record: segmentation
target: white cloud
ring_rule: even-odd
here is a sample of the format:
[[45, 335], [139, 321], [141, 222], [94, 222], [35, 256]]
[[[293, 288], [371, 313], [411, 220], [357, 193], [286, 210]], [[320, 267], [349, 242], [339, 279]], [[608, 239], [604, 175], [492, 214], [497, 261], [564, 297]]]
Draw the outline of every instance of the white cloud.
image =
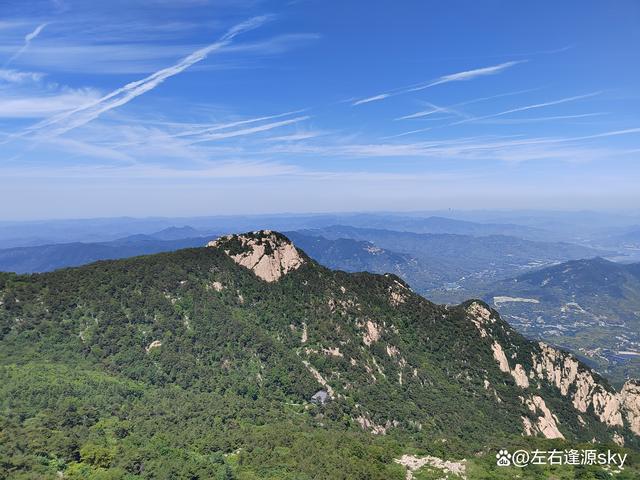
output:
[[438, 85], [452, 82], [472, 80], [479, 77], [497, 74], [520, 63], [526, 62], [525, 59], [520, 61], [511, 61], [495, 65], [456, 73], [442, 76], [435, 80], [426, 83], [405, 87], [376, 95], [355, 101], [351, 104], [354, 106], [381, 100], [397, 95], [419, 91]]
[[207, 134], [213, 132], [226, 129], [244, 125], [293, 115], [302, 111], [301, 109], [297, 111], [294, 111], [271, 115], [258, 117], [230, 122], [222, 123], [204, 127], [197, 129], [191, 129], [172, 135], [176, 137], [181, 137], [199, 135]]
[[358, 100], [351, 104], [355, 106], [363, 104], [381, 100], [385, 99], [391, 96], [393, 94], [389, 93], [383, 93], [385, 94], [380, 94], [370, 97]]
[[534, 104], [515, 108], [488, 115], [470, 118], [451, 123], [450, 125], [455, 125], [498, 117], [514, 113], [557, 105], [584, 99], [596, 96], [603, 92], [593, 92], [591, 93], [582, 95], [567, 97], [557, 100]]
[[184, 179], [205, 179], [258, 178], [298, 174], [302, 172], [298, 166], [276, 162], [253, 161], [239, 160], [223, 160], [199, 165], [195, 168], [178, 168], [171, 166], [135, 163], [123, 166], [101, 165], [68, 165], [56, 168], [40, 165], [31, 168], [27, 167], [16, 168], [12, 167], [0, 168], [0, 172], [4, 178], [14, 177], [21, 178], [35, 178], [39, 177], [50, 178], [115, 178], [128, 180], [137, 178], [146, 179], [165, 179], [169, 180]]
[[[428, 103], [431, 109], [418, 112], [397, 118], [397, 120], [420, 118], [442, 111], [453, 113], [459, 116], [468, 117], [468, 116], [454, 109], [454, 108], [482, 102], [499, 98], [527, 93], [538, 89], [525, 89], [527, 90], [522, 90], [504, 93], [482, 97], [460, 102], [448, 107], [440, 107]], [[399, 135], [405, 135], [404, 133]]]
[[0, 20], [0, 30], [12, 30], [14, 29], [23, 27], [27, 23], [25, 21], [21, 20]]
[[[155, 45], [144, 43], [106, 43], [102, 44], [61, 42], [56, 39], [43, 45], [32, 45], [28, 52], [23, 55], [20, 60], [21, 64], [30, 68], [52, 72], [99, 74], [137, 74], [153, 72], [177, 58], [191, 53], [199, 47], [193, 44]], [[0, 54], [7, 54], [13, 51], [14, 47], [7, 45], [0, 45]]]
[[511, 61], [496, 65], [465, 71], [443, 76], [436, 80], [425, 85], [411, 88], [406, 91], [410, 92], [418, 91], [429, 87], [446, 83], [460, 81], [466, 81], [483, 76], [494, 75], [518, 64], [525, 62], [525, 60], [520, 61]]
[[470, 117], [466, 114], [457, 110], [452, 107], [441, 107], [431, 103], [427, 102], [425, 103], [430, 107], [429, 110], [422, 111], [412, 114], [403, 116], [396, 119], [397, 120], [403, 120], [421, 118], [431, 115], [435, 113], [445, 113], [452, 114], [459, 117], [467, 118]]
[[406, 131], [398, 134], [390, 135], [383, 137], [383, 139], [389, 139], [402, 137], [418, 133], [421, 133], [433, 130], [434, 127], [424, 127], [426, 128], [422, 128], [409, 131]]
[[640, 128], [628, 128], [630, 129], [625, 129], [606, 132], [578, 137], [575, 137], [571, 140], [584, 140], [602, 138], [632, 134], [640, 133]]
[[536, 160], [556, 160], [566, 162], [606, 160], [611, 157], [629, 154], [629, 150], [608, 145], [604, 147], [582, 144], [582, 141], [640, 133], [640, 128], [631, 128], [575, 137], [493, 138], [473, 137], [458, 139], [436, 140], [424, 142], [342, 143], [324, 144], [287, 144], [264, 149], [264, 153], [285, 153], [293, 155], [324, 155], [346, 158], [411, 158], [427, 160], [479, 160], [493, 162], [497, 161], [515, 163]]
[[27, 72], [19, 71], [11, 69], [0, 69], [0, 80], [9, 83], [39, 82], [45, 77], [45, 74], [38, 72]]
[[[510, 114], [557, 105], [584, 99], [599, 95], [602, 92], [592, 92], [592, 93], [564, 98], [552, 101], [528, 105], [507, 110], [492, 114], [475, 117], [470, 117], [465, 114], [463, 119], [454, 122], [439, 126], [438, 128], [463, 124], [471, 122], [478, 122], [503, 116]], [[430, 127], [426, 128], [416, 129], [385, 137], [386, 138], [396, 138], [423, 132], [431, 130], [437, 127]], [[601, 113], [591, 113], [580, 115], [547, 117], [546, 120], [554, 120], [601, 115]], [[416, 118], [435, 112], [428, 111], [426, 112], [418, 112], [414, 114], [401, 117], [397, 120]], [[473, 103], [495, 97], [485, 97], [485, 98], [464, 102], [454, 105], [456, 106]], [[514, 119], [511, 123], [526, 123], [527, 119], [518, 120]], [[450, 112], [457, 112], [449, 107], [442, 107]]]
[[225, 139], [253, 134], [267, 131], [285, 126], [290, 125], [309, 119], [309, 116], [302, 116], [281, 121], [264, 124], [259, 126], [219, 133], [204, 134], [195, 139], [190, 141], [191, 144]]
[[44, 23], [39, 25], [31, 32], [27, 34], [24, 38], [24, 43], [22, 47], [12, 56], [5, 62], [5, 66], [9, 64], [15, 60], [21, 55], [25, 52], [30, 45], [32, 41], [38, 37], [48, 24]]
[[304, 132], [300, 132], [292, 134], [273, 137], [266, 139], [271, 142], [293, 142], [305, 140], [318, 137], [326, 134], [325, 132], [319, 131], [308, 131]]
[[490, 123], [501, 124], [513, 124], [532, 123], [552, 121], [563, 120], [570, 120], [593, 117], [607, 115], [607, 112], [594, 112], [592, 113], [561, 115], [548, 116], [542, 117], [520, 118], [507, 119], [491, 120]]
[[90, 89], [84, 89], [76, 90], [69, 89], [50, 94], [39, 92], [36, 94], [21, 94], [5, 95], [0, 90], [0, 118], [43, 118], [76, 108], [80, 108], [94, 102], [99, 98], [99, 94], [96, 90]]
[[133, 157], [125, 152], [95, 144], [67, 138], [58, 137], [45, 140], [43, 146], [49, 149], [56, 149], [78, 157], [86, 158], [86, 157], [107, 159], [121, 162], [124, 161], [129, 162], [133, 161]]
[[411, 119], [420, 118], [431, 115], [435, 113], [446, 112], [446, 110], [440, 107], [434, 106], [428, 110], [424, 110], [397, 118], [396, 120], [404, 120]]
[[[196, 50], [201, 49], [202, 45], [191, 43], [181, 43], [179, 39], [159, 37], [157, 33], [150, 34], [135, 25], [122, 34], [104, 33], [94, 39], [95, 32], [88, 32], [73, 36], [71, 32], [62, 38], [57, 37], [44, 44], [32, 44], [27, 52], [21, 56], [20, 63], [30, 68], [51, 72], [99, 74], [147, 74], [162, 68], [177, 58], [185, 56]], [[281, 35], [259, 41], [230, 44], [216, 51], [221, 56], [215, 64], [199, 65], [198, 69], [228, 69], [254, 66], [247, 58], [281, 54], [285, 52], [305, 45], [320, 38], [317, 34], [307, 33]], [[15, 49], [14, 45], [0, 44], [0, 54], [10, 55]], [[91, 35], [92, 41], [82, 41]], [[132, 32], [137, 33], [138, 37], [133, 36]]]
[[239, 34], [258, 27], [267, 21], [269, 17], [263, 16], [254, 18], [233, 27], [216, 42], [198, 50], [189, 55], [179, 62], [167, 68], [158, 71], [138, 81], [132, 82], [112, 92], [89, 104], [55, 116], [39, 123], [25, 131], [25, 133], [38, 133], [42, 132], [49, 136], [57, 136], [84, 125], [92, 121], [111, 110], [124, 105], [139, 96], [152, 90], [169, 78], [175, 76], [208, 57], [212, 53], [226, 46]]

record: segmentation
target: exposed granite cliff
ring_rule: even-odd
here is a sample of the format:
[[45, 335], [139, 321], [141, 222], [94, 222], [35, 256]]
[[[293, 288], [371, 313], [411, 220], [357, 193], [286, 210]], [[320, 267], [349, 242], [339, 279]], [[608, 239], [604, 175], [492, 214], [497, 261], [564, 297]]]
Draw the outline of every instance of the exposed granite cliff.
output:
[[498, 315], [481, 302], [472, 302], [467, 307], [467, 313], [470, 321], [479, 332], [481, 338], [489, 339], [492, 354], [501, 371], [511, 376], [516, 385], [523, 390], [522, 402], [530, 409], [531, 416], [522, 416], [524, 434], [529, 435], [541, 434], [548, 438], [563, 438], [561, 422], [547, 405], [541, 392], [546, 388], [554, 388], [563, 396], [569, 398], [574, 409], [579, 423], [584, 424], [584, 414], [590, 413], [600, 422], [611, 428], [613, 442], [624, 443], [623, 430], [640, 436], [640, 382], [633, 380], [628, 381], [620, 391], [615, 391], [606, 381], [570, 354], [540, 342], [526, 349], [512, 343], [509, 330], [505, 331], [498, 321]]
[[262, 230], [244, 234], [224, 236], [208, 243], [207, 247], [220, 248], [238, 264], [251, 270], [260, 278], [268, 282], [274, 282], [278, 280], [284, 275], [300, 267], [305, 261], [296, 248], [284, 235], [268, 230]]

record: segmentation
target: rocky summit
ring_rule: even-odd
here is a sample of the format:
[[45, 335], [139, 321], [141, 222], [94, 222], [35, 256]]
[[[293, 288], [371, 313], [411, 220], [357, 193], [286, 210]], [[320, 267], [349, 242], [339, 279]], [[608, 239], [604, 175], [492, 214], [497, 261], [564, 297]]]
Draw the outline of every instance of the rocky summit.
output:
[[220, 248], [237, 263], [251, 270], [260, 278], [269, 282], [277, 281], [281, 276], [300, 267], [304, 262], [304, 260], [294, 245], [284, 235], [267, 230], [263, 230], [240, 235], [228, 235], [208, 243], [207, 247]]
[[490, 478], [498, 447], [573, 449], [592, 441], [636, 456], [640, 437], [640, 384], [631, 380], [618, 390], [572, 355], [546, 344], [527, 340], [502, 320], [497, 311], [478, 299], [455, 306], [436, 305], [417, 294], [397, 276], [336, 271], [320, 266], [281, 234], [266, 230], [222, 237], [204, 247], [96, 264], [37, 275], [0, 274], [0, 374], [2, 475], [12, 478], [94, 478], [196, 478], [336, 478], [400, 479], [432, 469], [451, 478]]

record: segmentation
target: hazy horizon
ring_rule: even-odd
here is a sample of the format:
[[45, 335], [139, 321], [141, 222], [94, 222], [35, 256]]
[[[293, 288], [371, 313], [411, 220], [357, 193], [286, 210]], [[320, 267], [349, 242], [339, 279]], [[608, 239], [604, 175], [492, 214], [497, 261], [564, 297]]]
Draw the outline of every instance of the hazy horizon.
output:
[[0, 219], [263, 213], [280, 211], [407, 210], [476, 208], [611, 209], [640, 204], [639, 133], [640, 52], [635, 48], [640, 6], [632, 1], [617, 2], [615, 10], [602, 2], [531, 3], [527, 4], [450, 2], [443, 4], [409, 1], [400, 10], [391, 4], [345, 3], [254, 1], [199, 0], [185, 4], [176, 0], [121, 0], [91, 5], [75, 0], [16, 2], [4, 2], [0, 27], [0, 176]]
[[[577, 215], [598, 215], [624, 217], [631, 220], [640, 219], [640, 208], [630, 208], [592, 209], [547, 209], [475, 208], [403, 210], [321, 210], [281, 211], [222, 213], [170, 215], [127, 215], [60, 217], [56, 216], [12, 219], [0, 218], [0, 224], [78, 221], [94, 221], [128, 219], [135, 220], [151, 220], [156, 219], [178, 221], [182, 220], [214, 218], [232, 218], [289, 217], [324, 216], [339, 215], [347, 216], [352, 215], [388, 215], [414, 217], [418, 218], [439, 217], [449, 219], [462, 219], [472, 221], [471, 217], [475, 215], [507, 216], [524, 215], [558, 216]], [[478, 218], [477, 223], [488, 223]]]

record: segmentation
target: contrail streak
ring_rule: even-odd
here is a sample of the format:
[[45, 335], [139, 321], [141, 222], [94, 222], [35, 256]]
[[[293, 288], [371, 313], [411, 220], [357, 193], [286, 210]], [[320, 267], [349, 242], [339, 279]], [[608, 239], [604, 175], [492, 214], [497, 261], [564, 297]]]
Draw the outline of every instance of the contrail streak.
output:
[[173, 77], [206, 58], [212, 53], [230, 44], [233, 39], [238, 35], [261, 26], [271, 17], [268, 16], [259, 16], [248, 20], [233, 27], [216, 42], [200, 49], [192, 53], [176, 64], [156, 72], [143, 79], [130, 83], [90, 103], [66, 112], [54, 116], [36, 124], [25, 131], [25, 134], [44, 131], [50, 136], [57, 136], [84, 125], [99, 117], [104, 113], [126, 104], [137, 97], [152, 90], [169, 78]]
[[45, 23], [38, 26], [31, 32], [24, 37], [24, 43], [22, 47], [11, 57], [4, 63], [5, 67], [15, 60], [25, 52], [33, 40], [39, 36], [40, 34], [48, 24]]

